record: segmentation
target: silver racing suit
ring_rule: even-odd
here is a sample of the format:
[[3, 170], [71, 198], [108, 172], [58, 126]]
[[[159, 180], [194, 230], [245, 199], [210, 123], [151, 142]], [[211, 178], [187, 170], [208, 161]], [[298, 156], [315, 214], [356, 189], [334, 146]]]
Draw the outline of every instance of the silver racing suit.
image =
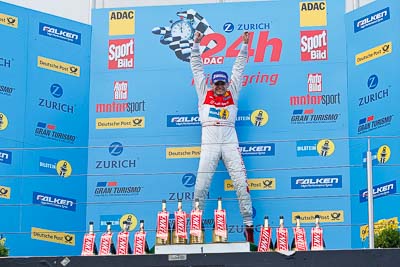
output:
[[213, 90], [208, 88], [205, 76], [198, 43], [195, 43], [192, 48], [190, 61], [194, 79], [196, 91], [198, 95], [198, 106], [200, 121], [202, 126], [201, 147], [200, 159], [194, 194], [194, 199], [199, 198], [200, 209], [204, 209], [204, 203], [207, 196], [213, 175], [221, 158], [225, 165], [233, 182], [239, 202], [240, 210], [245, 225], [253, 225], [252, 216], [252, 204], [247, 182], [246, 171], [239, 148], [238, 140], [235, 128], [235, 123], [238, 109], [237, 102], [242, 83], [242, 77], [245, 65], [247, 61], [247, 44], [243, 44], [233, 66], [230, 83], [224, 96], [215, 96]]

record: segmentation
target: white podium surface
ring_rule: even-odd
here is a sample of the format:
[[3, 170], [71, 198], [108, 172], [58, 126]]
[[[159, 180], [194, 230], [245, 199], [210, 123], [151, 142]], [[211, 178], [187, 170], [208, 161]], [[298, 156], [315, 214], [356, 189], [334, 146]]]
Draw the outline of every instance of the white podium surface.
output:
[[250, 252], [250, 242], [236, 242], [234, 243], [221, 243], [199, 244], [184, 244], [162, 245], [155, 245], [155, 254], [191, 254], [214, 253], [225, 253], [246, 252]]

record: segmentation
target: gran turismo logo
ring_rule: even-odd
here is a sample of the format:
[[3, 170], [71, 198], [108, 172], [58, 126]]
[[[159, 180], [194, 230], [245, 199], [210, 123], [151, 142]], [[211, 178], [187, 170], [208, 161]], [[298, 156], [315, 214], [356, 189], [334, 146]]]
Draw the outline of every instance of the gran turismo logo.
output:
[[113, 156], [118, 156], [122, 154], [123, 150], [123, 145], [121, 143], [117, 142], [113, 142], [109, 147], [109, 153]]

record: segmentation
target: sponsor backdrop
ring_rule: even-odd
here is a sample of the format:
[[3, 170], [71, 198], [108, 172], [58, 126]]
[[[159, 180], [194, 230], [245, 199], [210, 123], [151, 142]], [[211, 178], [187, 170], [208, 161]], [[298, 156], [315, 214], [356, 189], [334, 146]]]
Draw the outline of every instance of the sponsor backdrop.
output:
[[0, 34], [4, 36], [0, 53], [0, 199], [3, 217], [0, 221], [0, 234], [4, 232], [11, 255], [57, 255], [78, 253], [83, 233], [86, 227], [86, 184], [88, 131], [89, 73], [91, 30], [90, 26], [0, 2]]
[[[203, 60], [207, 77], [216, 69], [230, 72], [239, 48], [241, 34], [246, 30], [250, 32], [250, 57], [245, 70], [236, 125], [253, 200], [254, 220], [258, 231], [264, 217], [269, 216], [272, 227], [278, 226], [279, 216], [284, 216], [286, 225], [292, 228], [295, 215], [300, 215], [310, 239], [310, 227], [314, 225], [316, 213], [322, 216], [328, 248], [351, 248], [350, 239], [339, 237], [338, 233], [349, 237], [351, 220], [349, 196], [350, 190], [348, 139], [342, 138], [348, 136], [347, 101], [347, 64], [343, 15], [344, 1], [280, 1], [247, 3], [102, 9], [93, 11], [93, 29], [89, 120], [90, 146], [88, 162], [88, 198], [87, 220], [94, 220], [96, 230], [104, 230], [107, 220], [112, 220], [116, 232], [123, 220], [129, 217], [133, 223], [131, 229], [136, 232], [139, 220], [144, 219], [150, 245], [154, 244], [157, 212], [161, 209], [161, 201], [165, 198], [170, 214], [176, 209], [178, 199], [182, 199], [185, 211], [190, 212], [193, 199], [193, 192], [200, 151], [200, 127], [197, 108], [197, 100], [189, 64], [190, 49], [185, 48], [191, 43], [194, 28], [206, 34], [201, 46], [205, 51]], [[223, 207], [227, 209], [229, 241], [243, 241], [243, 227], [235, 192], [226, 170], [221, 162], [213, 179], [204, 214], [206, 228], [212, 227], [213, 212], [221, 195], [223, 199]], [[211, 230], [206, 233], [207, 242], [211, 242]]]
[[367, 189], [366, 168], [365, 163], [367, 147], [367, 136], [371, 137], [370, 143], [373, 167], [373, 187], [374, 203], [375, 229], [379, 231], [381, 223], [385, 221], [397, 227], [398, 211], [389, 207], [397, 207], [400, 202], [397, 190], [399, 166], [399, 139], [394, 137], [399, 136], [399, 109], [396, 102], [400, 95], [397, 89], [400, 79], [394, 67], [399, 61], [399, 37], [392, 29], [398, 28], [400, 24], [399, 13], [400, 3], [396, 1], [381, 0], [346, 15], [346, 32], [348, 43], [348, 76], [349, 88], [348, 92], [350, 113], [349, 114], [349, 134], [352, 138], [350, 144], [350, 165], [361, 165], [351, 169], [351, 193], [353, 197], [351, 202], [352, 212], [351, 220], [354, 227], [352, 234], [352, 246], [357, 247], [368, 247], [368, 242]]

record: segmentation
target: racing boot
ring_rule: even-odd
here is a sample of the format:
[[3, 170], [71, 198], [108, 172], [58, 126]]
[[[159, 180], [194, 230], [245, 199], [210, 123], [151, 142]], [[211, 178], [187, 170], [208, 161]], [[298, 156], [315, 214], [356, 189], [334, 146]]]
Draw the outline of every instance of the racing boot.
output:
[[249, 226], [246, 226], [245, 228], [244, 235], [245, 237], [247, 242], [254, 243], [254, 229], [253, 225]]

